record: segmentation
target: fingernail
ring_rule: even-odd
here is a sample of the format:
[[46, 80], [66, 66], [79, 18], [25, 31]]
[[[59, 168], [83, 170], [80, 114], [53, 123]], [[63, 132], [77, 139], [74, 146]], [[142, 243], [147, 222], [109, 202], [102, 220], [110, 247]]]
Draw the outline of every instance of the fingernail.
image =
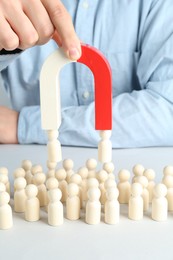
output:
[[79, 59], [80, 57], [80, 53], [77, 48], [72, 48], [70, 49], [68, 54], [70, 59], [75, 60]]

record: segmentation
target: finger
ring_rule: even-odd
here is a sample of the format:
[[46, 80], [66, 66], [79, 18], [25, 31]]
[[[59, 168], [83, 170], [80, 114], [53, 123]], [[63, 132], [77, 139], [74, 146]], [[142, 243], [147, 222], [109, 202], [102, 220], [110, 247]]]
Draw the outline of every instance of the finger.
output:
[[62, 42], [60, 37], [57, 31], [55, 29], [55, 31], [52, 38], [54, 39], [59, 46], [62, 46]]
[[55, 27], [61, 40], [63, 48], [68, 57], [75, 60], [79, 58], [81, 54], [81, 49], [80, 42], [75, 32], [72, 22], [71, 18], [67, 11], [61, 2], [62, 1], [56, 0], [42, 0], [43, 4], [48, 12], [51, 20]]
[[19, 39], [15, 32], [12, 29], [7, 21], [1, 13], [0, 15], [0, 19], [1, 23], [0, 30], [0, 49], [11, 50], [12, 50], [16, 49], [19, 45]]
[[6, 13], [8, 21], [9, 24], [18, 37], [19, 39], [19, 48], [24, 49], [31, 47], [38, 41], [38, 34], [33, 25], [29, 19], [26, 15], [22, 10], [21, 8], [9, 8]]
[[38, 40], [37, 44], [43, 44], [47, 42], [51, 39], [54, 32], [54, 27], [45, 8], [41, 2], [39, 1], [31, 0], [25, 2], [25, 6], [23, 6], [23, 9], [25, 13], [32, 23], [38, 34]]

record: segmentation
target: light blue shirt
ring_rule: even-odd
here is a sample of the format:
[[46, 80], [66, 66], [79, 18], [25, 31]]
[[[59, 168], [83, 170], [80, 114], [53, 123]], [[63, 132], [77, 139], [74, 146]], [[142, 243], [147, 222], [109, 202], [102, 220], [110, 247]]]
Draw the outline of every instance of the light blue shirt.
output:
[[[82, 42], [95, 46], [106, 56], [112, 68], [113, 84], [113, 126], [111, 139], [114, 148], [157, 146], [173, 146], [173, 0], [72, 0], [62, 1], [70, 13], [77, 33]], [[57, 48], [56, 42], [50, 41], [47, 45], [30, 48], [19, 55], [1, 55], [0, 60], [0, 69], [6, 88], [14, 109], [20, 112], [18, 124], [18, 139], [20, 143], [46, 143], [46, 134], [41, 128], [40, 114], [39, 81], [40, 70], [45, 58]], [[80, 64], [70, 64], [63, 68], [61, 75], [61, 89], [62, 121], [59, 138], [61, 143], [65, 145], [88, 146], [97, 146], [99, 139], [99, 133], [94, 128], [94, 96], [93, 77], [88, 68]]]

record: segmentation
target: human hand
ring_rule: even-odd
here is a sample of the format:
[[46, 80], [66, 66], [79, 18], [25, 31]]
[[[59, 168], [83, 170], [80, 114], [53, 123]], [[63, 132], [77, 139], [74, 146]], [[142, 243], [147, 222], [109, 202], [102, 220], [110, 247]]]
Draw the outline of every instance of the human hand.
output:
[[67, 56], [72, 59], [77, 59], [81, 56], [81, 51], [80, 42], [75, 32], [70, 15], [69, 14], [63, 5], [60, 0], [0, 0], [0, 49], [11, 50], [18, 48], [23, 50], [31, 47], [35, 45], [40, 45], [44, 44], [49, 41], [52, 37], [55, 39], [59, 46], [62, 46]]
[[18, 121], [19, 113], [6, 107], [0, 106], [0, 143], [5, 144], [14, 144], [18, 143], [17, 132]]

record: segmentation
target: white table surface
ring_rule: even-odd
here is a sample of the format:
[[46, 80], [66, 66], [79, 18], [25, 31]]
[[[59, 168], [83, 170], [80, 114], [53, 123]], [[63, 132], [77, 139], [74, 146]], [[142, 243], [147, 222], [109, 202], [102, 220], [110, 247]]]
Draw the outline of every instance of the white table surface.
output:
[[[4, 231], [0, 230], [0, 259], [3, 260], [13, 259], [18, 260], [45, 259], [52, 260], [56, 259], [61, 260], [85, 260], [95, 259], [99, 260], [103, 259], [110, 260], [114, 259], [151, 260], [173, 260], [173, 213], [169, 213], [167, 221], [162, 223], [151, 220], [150, 215], [150, 211], [140, 222], [129, 220], [127, 216], [128, 212], [127, 206], [121, 206], [121, 213], [119, 225], [107, 225], [102, 220], [100, 224], [94, 226], [86, 224], [83, 217], [77, 221], [71, 221], [64, 219], [64, 224], [59, 227], [52, 227], [47, 224], [47, 215], [42, 209], [41, 214], [41, 218], [38, 222], [32, 223], [25, 221], [22, 214], [13, 213], [13, 218], [14, 224], [13, 228]], [[147, 168], [153, 168], [157, 173], [156, 182], [161, 181], [163, 167], [169, 164], [173, 164], [173, 148], [146, 148], [144, 149], [127, 149], [113, 150], [113, 161], [115, 165], [115, 175], [117, 176], [118, 171], [123, 168], [131, 170], [136, 163], [141, 163]], [[12, 174], [15, 169], [20, 166], [22, 159], [30, 159], [35, 164], [41, 164], [46, 172], [46, 167], [47, 153], [46, 146], [32, 145], [0, 145], [0, 167], [4, 166], [9, 169], [10, 179], [12, 183]], [[97, 149], [67, 147], [63, 147], [63, 159], [68, 158], [73, 158], [75, 165], [75, 169], [84, 165], [86, 160], [92, 157], [97, 158]]]

